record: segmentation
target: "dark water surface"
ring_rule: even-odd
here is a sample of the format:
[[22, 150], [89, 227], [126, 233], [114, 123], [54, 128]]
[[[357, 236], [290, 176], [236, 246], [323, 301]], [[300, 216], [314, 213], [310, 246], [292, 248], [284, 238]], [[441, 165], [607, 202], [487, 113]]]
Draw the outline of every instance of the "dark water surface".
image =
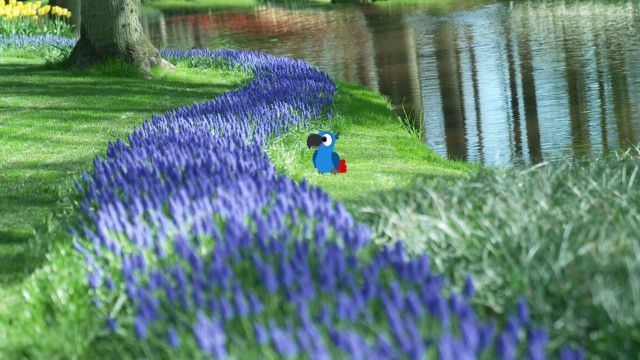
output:
[[193, 13], [144, 12], [143, 25], [157, 46], [173, 48], [222, 47], [253, 49], [304, 59], [328, 72], [334, 79], [362, 84], [389, 97], [396, 106], [422, 118], [427, 143], [440, 154], [452, 158], [501, 165], [517, 163], [529, 164], [569, 156], [599, 156], [640, 142], [640, 22], [639, 1], [622, 2], [535, 2], [502, 3], [471, 8], [462, 3], [453, 11], [442, 14], [421, 6], [364, 6], [291, 8], [280, 6], [258, 6], [252, 9]]

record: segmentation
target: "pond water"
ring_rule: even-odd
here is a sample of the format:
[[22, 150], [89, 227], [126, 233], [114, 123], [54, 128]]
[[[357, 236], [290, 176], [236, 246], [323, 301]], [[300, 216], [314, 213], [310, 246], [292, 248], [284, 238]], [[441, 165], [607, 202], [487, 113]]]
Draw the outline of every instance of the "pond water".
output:
[[181, 48], [218, 47], [253, 49], [304, 59], [324, 70], [337, 80], [358, 83], [387, 96], [401, 113], [406, 112], [423, 127], [426, 144], [442, 155], [451, 158], [499, 165], [528, 164], [564, 157], [600, 156], [638, 143], [640, 139], [640, 8], [637, 0], [618, 2], [532, 2], [502, 3], [472, 7], [462, 2], [443, 12], [420, 6], [365, 5], [300, 7], [263, 5], [252, 8], [192, 13], [186, 12], [144, 12], [143, 27], [158, 47]]

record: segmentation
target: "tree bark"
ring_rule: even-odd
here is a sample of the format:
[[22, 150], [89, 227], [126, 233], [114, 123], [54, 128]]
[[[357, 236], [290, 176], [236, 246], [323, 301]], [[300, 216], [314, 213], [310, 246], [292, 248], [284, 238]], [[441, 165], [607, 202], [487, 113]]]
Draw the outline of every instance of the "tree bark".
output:
[[162, 59], [160, 55], [144, 34], [140, 22], [140, 0], [81, 0], [81, 13], [82, 21], [80, 25], [80, 38], [70, 55], [69, 62], [72, 66], [85, 67], [104, 62], [109, 59], [115, 59], [139, 67], [143, 74], [149, 75], [153, 67], [160, 66], [172, 69], [172, 65]]

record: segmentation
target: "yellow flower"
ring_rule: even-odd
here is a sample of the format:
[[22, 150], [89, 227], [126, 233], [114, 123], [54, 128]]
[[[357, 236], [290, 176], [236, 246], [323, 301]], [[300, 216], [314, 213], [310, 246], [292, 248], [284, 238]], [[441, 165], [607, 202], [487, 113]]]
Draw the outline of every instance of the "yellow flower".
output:
[[35, 6], [39, 8], [40, 6], [41, 8], [42, 2], [40, 1], [36, 1], [35, 4]]

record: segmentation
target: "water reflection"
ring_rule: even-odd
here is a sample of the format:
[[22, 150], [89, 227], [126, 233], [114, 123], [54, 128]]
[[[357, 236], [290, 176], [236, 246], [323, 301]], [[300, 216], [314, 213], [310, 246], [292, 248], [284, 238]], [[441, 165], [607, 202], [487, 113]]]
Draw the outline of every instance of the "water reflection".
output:
[[222, 46], [257, 49], [308, 60], [339, 80], [360, 83], [389, 97], [397, 107], [424, 117], [426, 142], [439, 153], [452, 158], [496, 164], [534, 163], [564, 156], [597, 156], [635, 144], [640, 140], [639, 98], [640, 94], [640, 18], [637, 1], [611, 3], [523, 2], [485, 6], [466, 11], [435, 15], [428, 9], [416, 6], [380, 7], [369, 5], [335, 8], [292, 8], [272, 6], [259, 6], [252, 10], [235, 10], [194, 14], [148, 13], [143, 20], [144, 28], [158, 46], [185, 48]]

